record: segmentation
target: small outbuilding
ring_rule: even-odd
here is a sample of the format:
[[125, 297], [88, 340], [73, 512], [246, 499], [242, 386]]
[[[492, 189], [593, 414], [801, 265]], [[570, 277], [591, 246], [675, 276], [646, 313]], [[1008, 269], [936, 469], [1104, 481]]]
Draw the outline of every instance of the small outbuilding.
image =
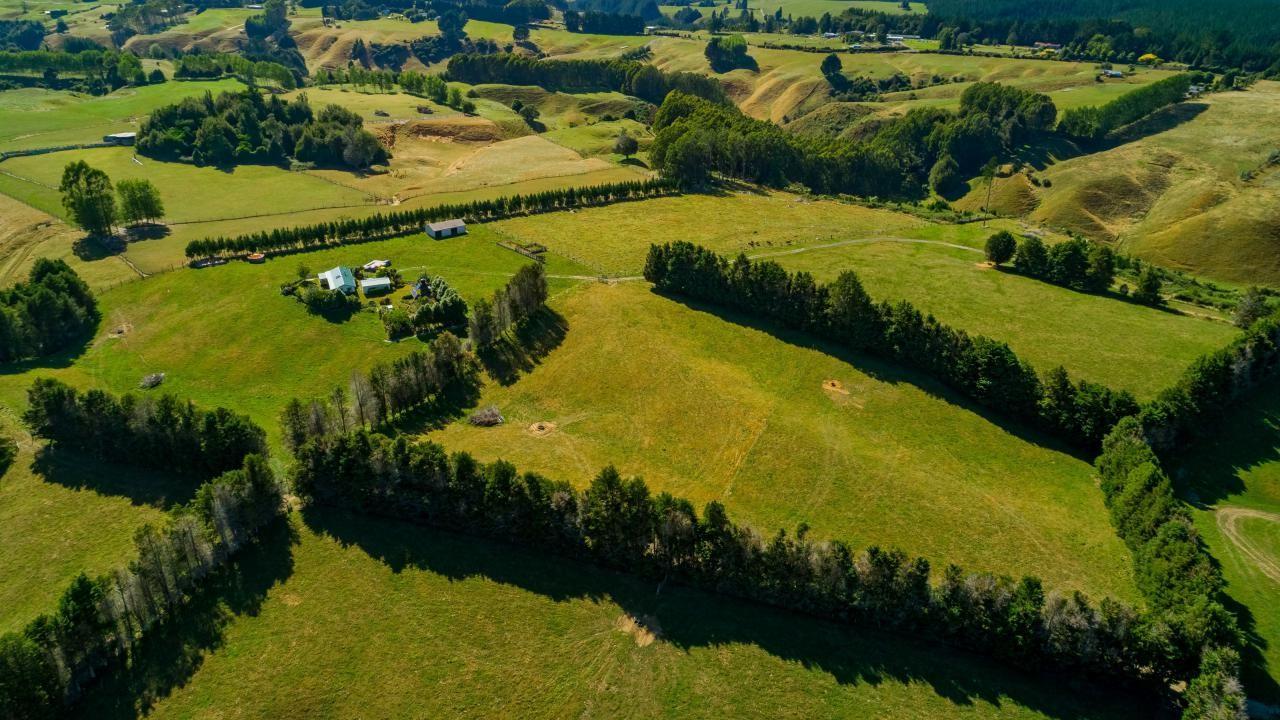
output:
[[377, 295], [387, 293], [393, 291], [393, 284], [391, 279], [387, 277], [374, 277], [364, 279], [360, 281], [360, 287], [362, 291], [366, 296]]
[[329, 290], [337, 290], [349, 295], [356, 292], [356, 283], [353, 273], [348, 267], [338, 266], [318, 275], [319, 280], [322, 287]]
[[362, 266], [363, 270], [367, 272], [374, 272], [385, 267], [388, 267], [392, 264], [390, 260], [371, 260]]
[[1101, 73], [1104, 77], [1111, 78], [1124, 78], [1125, 76], [1123, 71], [1112, 69], [1104, 69]]
[[134, 145], [136, 141], [136, 132], [122, 132], [105, 135], [103, 138], [103, 142], [111, 145], [130, 146]]
[[466, 226], [464, 221], [460, 219], [451, 219], [443, 221], [431, 223], [427, 223], [424, 227], [425, 232], [434, 239], [439, 239], [466, 234]]

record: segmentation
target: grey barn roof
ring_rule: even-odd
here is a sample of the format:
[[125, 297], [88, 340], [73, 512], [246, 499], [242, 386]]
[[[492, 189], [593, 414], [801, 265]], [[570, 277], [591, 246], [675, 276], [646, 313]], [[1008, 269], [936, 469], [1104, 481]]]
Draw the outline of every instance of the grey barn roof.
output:
[[461, 227], [465, 227], [465, 222], [459, 218], [426, 224], [427, 228], [434, 232]]

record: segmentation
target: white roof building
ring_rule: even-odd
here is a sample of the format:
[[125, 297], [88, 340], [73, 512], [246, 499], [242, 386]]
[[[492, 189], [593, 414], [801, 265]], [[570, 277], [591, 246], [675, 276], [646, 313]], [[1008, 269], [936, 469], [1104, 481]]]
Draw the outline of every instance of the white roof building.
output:
[[424, 228], [425, 232], [434, 239], [439, 239], [448, 237], [452, 237], [466, 233], [466, 226], [464, 221], [460, 219], [452, 219], [448, 220], [426, 224]]
[[342, 266], [338, 266], [318, 275], [321, 284], [325, 289], [342, 291], [345, 294], [353, 294], [356, 290], [356, 285], [354, 276], [349, 268]]

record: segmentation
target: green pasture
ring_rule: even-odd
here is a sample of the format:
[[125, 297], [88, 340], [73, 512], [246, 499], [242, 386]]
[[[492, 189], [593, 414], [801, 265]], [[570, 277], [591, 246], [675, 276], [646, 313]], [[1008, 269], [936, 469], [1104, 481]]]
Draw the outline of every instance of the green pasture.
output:
[[0, 431], [21, 440], [21, 453], [0, 478], [0, 579], [0, 633], [18, 629], [41, 613], [51, 611], [66, 585], [81, 572], [99, 574], [128, 561], [133, 551], [133, 533], [141, 524], [160, 521], [165, 505], [188, 498], [182, 482], [162, 474], [114, 467], [65, 454], [39, 454], [40, 446], [17, 428], [16, 405], [0, 405]]
[[[499, 459], [583, 486], [607, 463], [645, 478], [652, 488], [690, 498], [698, 508], [714, 499], [766, 535], [807, 522], [820, 536], [848, 539], [857, 547], [880, 543], [924, 556], [940, 569], [948, 563], [1013, 575], [1039, 574], [1050, 589], [1080, 588], [1095, 597], [1113, 595], [1134, 600], [1128, 555], [1111, 530], [1087, 462], [1047, 447], [1043, 438], [1019, 435], [989, 421], [924, 378], [869, 359], [815, 346], [805, 337], [775, 334], [658, 296], [643, 281], [581, 287], [553, 305], [569, 327], [562, 342], [530, 372], [509, 385], [489, 384], [479, 404], [497, 406], [507, 421], [496, 428], [478, 428], [462, 420], [430, 435], [448, 448], [469, 450], [486, 460]], [[538, 422], [553, 424], [550, 433], [534, 431]], [[842, 390], [824, 390], [826, 380], [837, 380]]]
[[[99, 295], [103, 316], [99, 332], [82, 354], [62, 361], [38, 362], [0, 377], [0, 404], [18, 411], [25, 407], [25, 390], [35, 376], [50, 375], [82, 387], [101, 387], [119, 393], [134, 391], [141, 377], [154, 371], [167, 373], [163, 389], [207, 407], [221, 405], [245, 412], [277, 438], [279, 412], [290, 399], [328, 392], [336, 384], [346, 384], [351, 372], [399, 356], [422, 346], [415, 338], [390, 344], [374, 310], [363, 310], [342, 323], [309, 314], [301, 303], [280, 293], [280, 284], [296, 279], [298, 266], [305, 265], [314, 274], [339, 264], [357, 266], [374, 259], [390, 259], [409, 282], [423, 274], [443, 274], [468, 301], [491, 294], [530, 259], [497, 246], [494, 234], [476, 226], [470, 235], [437, 243], [419, 235], [271, 259], [260, 265], [238, 262], [197, 270], [185, 268], [120, 285]], [[556, 258], [547, 265], [551, 275], [583, 275], [584, 268]], [[580, 280], [552, 279], [556, 292]]]
[[934, 223], [901, 213], [825, 201], [815, 202], [784, 194], [767, 195], [731, 194], [720, 197], [694, 195], [499, 222], [494, 227], [524, 242], [539, 242], [598, 271], [613, 276], [640, 276], [650, 243], [685, 239], [711, 248], [722, 254], [772, 258], [792, 270], [808, 270], [824, 281], [847, 269], [857, 271], [874, 297], [890, 301], [905, 299], [955, 326], [1007, 342], [1043, 372], [1062, 364], [1079, 377], [1128, 389], [1147, 399], [1172, 383], [1196, 356], [1225, 345], [1236, 332], [1225, 323], [1193, 318], [1112, 299], [1074, 292], [1042, 282], [980, 267], [984, 240], [999, 228], [1020, 232], [1022, 228], [1007, 221], [953, 225]]
[[276, 537], [271, 547], [247, 552], [223, 604], [199, 603], [192, 630], [169, 636], [132, 672], [86, 697], [80, 715], [97, 719], [133, 718], [143, 706], [150, 718], [454, 717], [461, 718], [843, 717], [856, 720], [887, 717], [1000, 719], [1133, 717], [1144, 710], [1096, 693], [1065, 693], [1050, 680], [1025, 676], [963, 653], [913, 644], [866, 629], [847, 628], [669, 585], [655, 596], [654, 585], [530, 551], [385, 520], [308, 511], [305, 524], [295, 519], [296, 541]]
[[1211, 438], [1197, 447], [1173, 476], [1180, 478], [1184, 498], [1193, 503], [1195, 520], [1213, 555], [1220, 563], [1227, 582], [1227, 592], [1240, 615], [1248, 643], [1244, 680], [1251, 695], [1272, 703], [1280, 702], [1280, 603], [1275, 602], [1280, 593], [1280, 383], [1274, 382], [1256, 391], [1250, 400], [1215, 428]]
[[[107, 95], [98, 97], [63, 91], [29, 88], [0, 92], [0, 151], [7, 151], [102, 141], [101, 136], [115, 132], [136, 131], [142, 120], [155, 108], [208, 92], [216, 93], [244, 88], [240, 82], [229, 80], [190, 82], [177, 81], [135, 88], [124, 88]], [[12, 172], [6, 163], [0, 169]]]

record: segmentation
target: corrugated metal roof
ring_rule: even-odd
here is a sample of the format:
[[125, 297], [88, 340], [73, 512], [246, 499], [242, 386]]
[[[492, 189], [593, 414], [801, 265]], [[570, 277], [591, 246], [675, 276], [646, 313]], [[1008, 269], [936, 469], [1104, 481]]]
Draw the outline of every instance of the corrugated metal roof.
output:
[[349, 268], [342, 266], [338, 266], [329, 270], [319, 274], [319, 278], [325, 282], [330, 290], [347, 288], [353, 291], [356, 287], [353, 274]]
[[461, 227], [465, 227], [465, 222], [460, 219], [453, 219], [427, 224], [428, 229], [434, 232]]

